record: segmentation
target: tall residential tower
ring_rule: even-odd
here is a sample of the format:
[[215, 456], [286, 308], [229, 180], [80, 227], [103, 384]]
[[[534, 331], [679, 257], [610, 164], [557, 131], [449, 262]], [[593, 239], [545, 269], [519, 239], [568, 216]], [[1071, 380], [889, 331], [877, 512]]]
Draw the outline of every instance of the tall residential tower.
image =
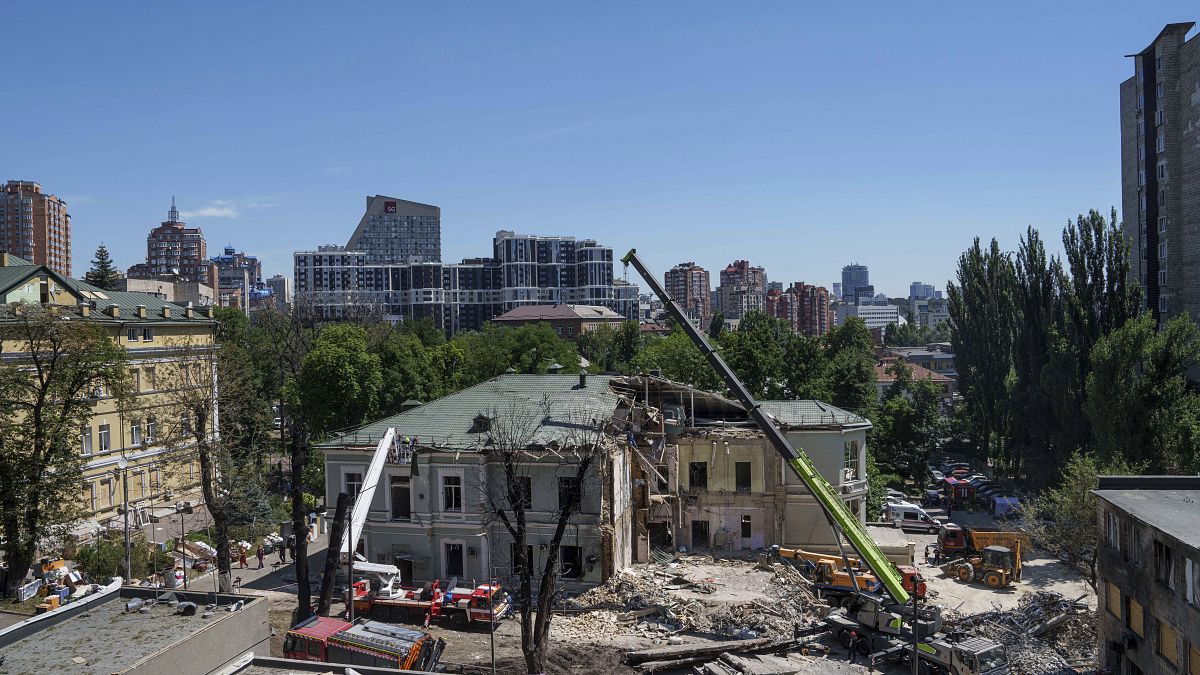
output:
[[710, 273], [693, 262], [679, 263], [665, 273], [664, 284], [666, 292], [679, 303], [690, 318], [698, 322], [701, 328], [706, 328], [712, 317]]
[[1123, 230], [1131, 249], [1131, 271], [1145, 289], [1147, 307], [1159, 321], [1184, 312], [1200, 322], [1200, 206], [1200, 36], [1185, 39], [1194, 22], [1168, 24], [1144, 50], [1130, 55], [1134, 60], [1134, 75], [1120, 84], [1120, 99]]
[[346, 246], [347, 250], [366, 253], [366, 263], [381, 264], [424, 263], [441, 261], [440, 207], [379, 195], [367, 196], [367, 208]]
[[129, 268], [128, 277], [134, 279], [153, 279], [163, 277], [172, 277], [182, 281], [192, 281], [216, 287], [215, 273], [207, 254], [206, 241], [200, 228], [188, 228], [181, 219], [173, 197], [167, 220], [151, 230], [147, 238], [147, 253], [146, 262], [137, 264]]
[[41, 264], [66, 276], [71, 276], [71, 222], [66, 203], [55, 195], [43, 193], [41, 186], [36, 182], [31, 181], [9, 180], [0, 194], [0, 250], [6, 251], [35, 264]]

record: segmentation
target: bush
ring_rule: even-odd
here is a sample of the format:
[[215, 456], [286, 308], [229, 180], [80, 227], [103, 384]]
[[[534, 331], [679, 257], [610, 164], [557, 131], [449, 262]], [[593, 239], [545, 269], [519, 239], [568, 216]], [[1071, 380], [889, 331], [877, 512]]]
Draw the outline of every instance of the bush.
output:
[[[123, 577], [125, 565], [123, 548], [123, 539], [102, 539], [94, 543], [80, 547], [74, 559], [76, 569], [94, 583], [105, 583], [112, 577], [119, 576]], [[171, 569], [175, 563], [174, 557], [150, 546], [146, 541], [136, 540], [131, 543], [130, 567], [133, 577], [138, 578], [146, 577], [156, 571]]]

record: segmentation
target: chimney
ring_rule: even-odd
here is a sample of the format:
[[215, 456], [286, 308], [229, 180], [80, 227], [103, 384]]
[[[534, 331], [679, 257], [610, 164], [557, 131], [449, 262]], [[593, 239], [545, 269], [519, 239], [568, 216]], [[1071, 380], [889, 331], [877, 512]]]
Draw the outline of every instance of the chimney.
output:
[[211, 304], [205, 307], [205, 316], [210, 319], [214, 318], [214, 308]]
[[84, 302], [79, 302], [77, 306], [81, 316], [84, 318], [89, 318], [91, 306], [89, 302], [83, 301]]
[[579, 388], [582, 389], [587, 387], [587, 374], [586, 370], [581, 370], [579, 373]]
[[184, 308], [184, 318], [188, 319], [192, 319], [194, 315], [194, 308], [190, 304]]
[[115, 318], [120, 318], [120, 308], [118, 304], [112, 304], [107, 305], [106, 312], [111, 316]]
[[10, 266], [10, 254], [6, 251], [0, 251], [0, 267], [6, 267]]
[[168, 306], [163, 306], [161, 312], [163, 318], [171, 318], [171, 308]]
[[146, 318], [146, 306], [140, 304], [136, 306], [136, 314], [138, 318]]

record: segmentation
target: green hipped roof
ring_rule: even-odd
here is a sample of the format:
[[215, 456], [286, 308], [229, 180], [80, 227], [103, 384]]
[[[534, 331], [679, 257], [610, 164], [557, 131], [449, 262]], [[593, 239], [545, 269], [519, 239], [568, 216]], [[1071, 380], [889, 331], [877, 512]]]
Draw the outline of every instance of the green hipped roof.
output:
[[[181, 323], [210, 323], [215, 320], [207, 318], [202, 311], [197, 310], [191, 319], [184, 318], [183, 306], [146, 293], [102, 290], [81, 280], [66, 277], [42, 265], [14, 264], [0, 268], [0, 295], [30, 277], [44, 272], [83, 299], [96, 302], [88, 318], [99, 322], [150, 323], [176, 322]], [[120, 309], [120, 318], [109, 317], [103, 310], [115, 303]], [[136, 316], [136, 310], [139, 305], [146, 307], [146, 317], [142, 319]], [[165, 307], [171, 308], [171, 318], [164, 318], [161, 311]], [[59, 306], [66, 311], [78, 314], [78, 309], [65, 305]]]
[[782, 424], [792, 427], [834, 426], [844, 426], [871, 425], [870, 421], [859, 415], [817, 400], [799, 400], [787, 401], [774, 400], [770, 401], [759, 401], [760, 408], [771, 415]]
[[585, 388], [579, 388], [579, 375], [552, 374], [538, 375], [507, 373], [461, 391], [336, 436], [323, 443], [320, 447], [375, 446], [390, 427], [395, 427], [398, 436], [415, 438], [419, 446], [463, 450], [479, 450], [487, 439], [487, 433], [472, 433], [476, 418], [481, 415], [491, 417], [515, 413], [530, 416], [531, 422], [541, 424], [531, 442], [548, 445], [554, 440], [565, 446], [593, 421], [608, 420], [616, 409], [619, 399], [609, 386], [609, 377], [588, 375]]
[[8, 254], [9, 266], [29, 266], [34, 265], [34, 263], [10, 253]]

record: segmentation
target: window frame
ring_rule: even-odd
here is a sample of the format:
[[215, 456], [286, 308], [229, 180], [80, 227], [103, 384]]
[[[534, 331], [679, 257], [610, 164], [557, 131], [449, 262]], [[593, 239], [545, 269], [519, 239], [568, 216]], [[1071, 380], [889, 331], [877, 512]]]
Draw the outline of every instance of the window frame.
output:
[[[350, 470], [343, 469], [342, 474], [342, 485], [343, 491], [355, 498], [361, 493], [364, 480], [364, 474], [362, 469]], [[358, 487], [352, 490], [351, 487], [353, 485]], [[351, 480], [352, 475], [357, 480]]]
[[[583, 489], [582, 482], [575, 476], [557, 476], [558, 501], [557, 502], [559, 513], [569, 506], [573, 500], [576, 507], [576, 513], [581, 513], [583, 509]], [[567, 504], [564, 504], [564, 496], [567, 496]]]
[[[465, 483], [463, 470], [444, 470], [439, 472], [439, 505], [441, 513], [465, 514], [465, 497], [464, 493]], [[454, 488], [456, 508], [451, 507], [448, 497], [451, 493], [446, 490], [450, 488]], [[450, 480], [456, 481], [453, 484], [449, 483]]]
[[102, 424], [98, 426], [97, 437], [97, 451], [102, 453], [111, 451], [111, 424]]

